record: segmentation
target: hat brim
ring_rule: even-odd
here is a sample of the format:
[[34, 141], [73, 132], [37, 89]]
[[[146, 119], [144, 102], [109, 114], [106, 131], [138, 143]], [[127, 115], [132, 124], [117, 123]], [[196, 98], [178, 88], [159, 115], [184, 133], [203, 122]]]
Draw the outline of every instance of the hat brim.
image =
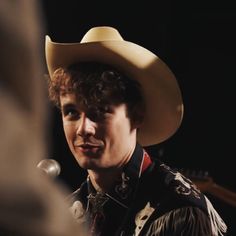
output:
[[82, 43], [58, 43], [52, 42], [48, 35], [46, 38], [45, 46], [46, 52], [46, 60], [50, 77], [59, 67], [65, 68], [77, 62], [94, 61], [100, 62], [112, 65], [120, 70], [128, 76], [139, 81], [142, 87], [146, 106], [146, 110], [143, 122], [138, 132], [138, 141], [144, 146], [148, 146], [161, 143], [173, 135], [177, 130], [181, 123], [183, 115], [183, 105], [182, 96], [178, 84], [174, 75], [167, 65], [157, 56], [150, 51], [138, 45], [128, 41], [106, 41]]

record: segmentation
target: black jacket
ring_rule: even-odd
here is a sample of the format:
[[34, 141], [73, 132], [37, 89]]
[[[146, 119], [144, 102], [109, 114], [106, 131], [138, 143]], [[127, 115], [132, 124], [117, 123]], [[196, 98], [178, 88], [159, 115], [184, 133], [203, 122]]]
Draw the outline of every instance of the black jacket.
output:
[[71, 202], [71, 210], [77, 221], [87, 227], [89, 232], [88, 235], [105, 236], [129, 236], [134, 235], [157, 236], [173, 236], [177, 235], [190, 236], [202, 236], [225, 235], [227, 227], [215, 210], [208, 199], [201, 193], [191, 181], [178, 172], [156, 159], [151, 159], [147, 153], [141, 146], [137, 144], [134, 152], [129, 162], [125, 167], [120, 181], [115, 184], [113, 189], [108, 193], [97, 193], [90, 182], [89, 178], [84, 182], [78, 190], [71, 194], [69, 198]]

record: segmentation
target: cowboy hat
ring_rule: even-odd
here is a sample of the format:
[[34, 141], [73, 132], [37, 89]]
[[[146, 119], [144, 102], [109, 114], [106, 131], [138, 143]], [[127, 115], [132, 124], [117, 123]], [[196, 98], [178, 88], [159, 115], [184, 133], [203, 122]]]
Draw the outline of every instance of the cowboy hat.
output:
[[87, 32], [79, 43], [61, 43], [53, 42], [47, 35], [45, 45], [46, 61], [50, 77], [53, 75], [54, 71], [60, 67], [66, 67], [77, 62], [86, 61], [95, 61], [112, 65], [131, 78], [138, 80], [141, 85], [146, 106], [146, 112], [144, 116], [144, 120], [138, 132], [138, 141], [144, 146], [148, 146], [160, 143], [166, 140], [176, 132], [181, 123], [183, 115], [183, 107], [182, 96], [178, 84], [174, 75], [165, 63], [155, 54], [141, 46], [123, 39], [119, 32], [113, 27], [102, 26], [92, 28]]

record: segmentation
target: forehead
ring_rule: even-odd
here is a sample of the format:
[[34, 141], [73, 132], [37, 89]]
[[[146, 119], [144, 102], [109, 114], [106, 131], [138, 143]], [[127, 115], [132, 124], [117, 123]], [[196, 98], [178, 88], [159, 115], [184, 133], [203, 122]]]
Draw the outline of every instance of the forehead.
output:
[[61, 106], [68, 104], [72, 104], [71, 103], [73, 104], [77, 102], [77, 98], [75, 93], [64, 93], [62, 94], [61, 92], [60, 97], [60, 102]]
[[[60, 95], [60, 98], [61, 108], [64, 109], [67, 107], [76, 107], [82, 111], [87, 111], [88, 107], [87, 107], [79, 102], [77, 97], [75, 93], [65, 93], [67, 94]], [[105, 111], [113, 112], [111, 113], [115, 114], [119, 114], [123, 113], [126, 114], [127, 110], [127, 105], [124, 103], [121, 103], [117, 104], [110, 104], [105, 107], [109, 109]], [[90, 107], [90, 109], [99, 109], [99, 106], [95, 107]]]
[[90, 107], [90, 109], [104, 108], [106, 107], [107, 109], [108, 107], [110, 108], [118, 106], [125, 103], [112, 103], [111, 100], [109, 102], [105, 103], [99, 103], [99, 102], [91, 104], [87, 104], [83, 99], [81, 101], [81, 97], [77, 94], [72, 92], [73, 93], [66, 93], [60, 94], [60, 104], [61, 108], [65, 107], [68, 105], [72, 105], [78, 107], [79, 109], [86, 110]]

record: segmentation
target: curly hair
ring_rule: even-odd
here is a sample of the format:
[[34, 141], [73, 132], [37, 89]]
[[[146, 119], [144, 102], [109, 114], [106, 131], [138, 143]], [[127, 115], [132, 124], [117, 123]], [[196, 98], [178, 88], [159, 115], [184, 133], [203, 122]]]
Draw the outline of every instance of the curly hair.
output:
[[[118, 105], [124, 102], [127, 106], [127, 113], [130, 118], [137, 119], [136, 115], [140, 116], [140, 108], [143, 112], [145, 108], [140, 84], [135, 80], [131, 79], [111, 66], [96, 62], [81, 62], [76, 64], [72, 65], [67, 68], [60, 68], [55, 71], [51, 79], [48, 77], [49, 98], [56, 106], [60, 108], [60, 96], [67, 93], [75, 93], [80, 104], [83, 108], [96, 110], [98, 111], [106, 109], [110, 105]], [[138, 108], [139, 112], [136, 112]]]

